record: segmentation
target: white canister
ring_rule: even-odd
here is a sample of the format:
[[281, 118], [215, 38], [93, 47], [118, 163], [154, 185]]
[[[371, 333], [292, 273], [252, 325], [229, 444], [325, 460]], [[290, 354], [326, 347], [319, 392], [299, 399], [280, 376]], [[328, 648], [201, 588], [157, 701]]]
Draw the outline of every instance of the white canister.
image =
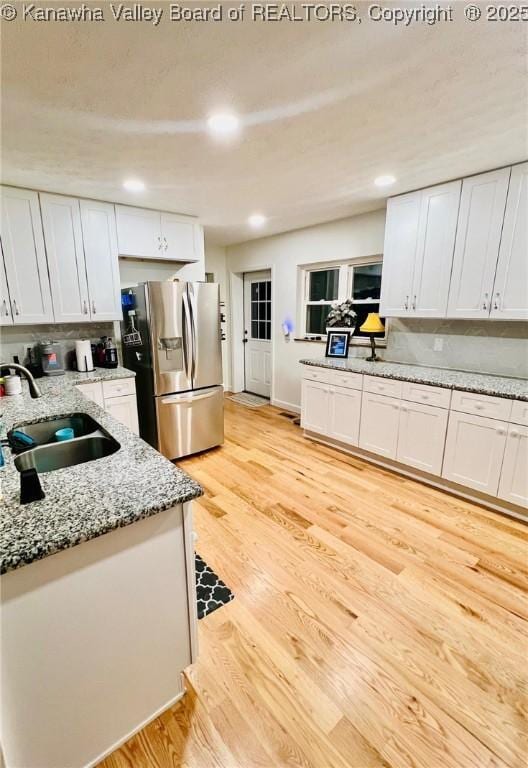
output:
[[94, 369], [90, 340], [83, 339], [75, 342], [76, 357], [77, 363], [77, 370], [81, 372], [93, 371]]
[[5, 393], [7, 395], [16, 395], [21, 394], [22, 390], [21, 378], [17, 375], [10, 374], [4, 377]]

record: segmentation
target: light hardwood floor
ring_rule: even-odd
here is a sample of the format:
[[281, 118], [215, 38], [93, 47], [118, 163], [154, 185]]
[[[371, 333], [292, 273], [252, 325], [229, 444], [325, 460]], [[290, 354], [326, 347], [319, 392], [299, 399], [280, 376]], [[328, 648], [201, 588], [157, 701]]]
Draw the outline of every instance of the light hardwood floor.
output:
[[188, 695], [104, 762], [104, 768], [268, 768], [286, 766], [321, 768], [458, 768], [525, 767], [527, 763], [527, 697], [528, 606], [527, 529], [522, 524], [302, 438], [301, 430], [271, 406], [252, 411], [226, 400], [226, 446], [179, 463], [206, 488], [206, 495], [194, 505], [199, 552], [235, 592], [235, 600], [199, 623], [200, 658], [188, 672]]

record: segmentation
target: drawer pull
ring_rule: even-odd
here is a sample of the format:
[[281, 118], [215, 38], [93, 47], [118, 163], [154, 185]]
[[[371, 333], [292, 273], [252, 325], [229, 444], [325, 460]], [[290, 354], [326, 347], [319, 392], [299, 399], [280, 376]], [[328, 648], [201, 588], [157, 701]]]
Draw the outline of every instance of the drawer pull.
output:
[[510, 433], [511, 437], [515, 438], [519, 437], [519, 433], [517, 431], [513, 431]]
[[481, 404], [475, 404], [475, 409], [478, 410], [483, 410], [484, 408], [485, 407]]
[[429, 396], [425, 394], [422, 394], [421, 397], [424, 400], [429, 400]]

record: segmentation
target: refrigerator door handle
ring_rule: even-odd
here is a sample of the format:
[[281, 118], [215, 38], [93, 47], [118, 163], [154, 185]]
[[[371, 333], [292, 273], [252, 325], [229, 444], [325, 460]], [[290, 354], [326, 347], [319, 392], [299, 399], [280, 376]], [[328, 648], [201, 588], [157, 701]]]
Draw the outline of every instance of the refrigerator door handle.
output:
[[161, 399], [161, 403], [164, 405], [194, 403], [194, 402], [214, 397], [217, 393], [217, 388], [207, 393], [199, 395], [195, 395], [190, 397], [183, 397], [180, 395], [175, 396]]
[[189, 291], [189, 301], [190, 321], [192, 336], [192, 361], [191, 374], [193, 382], [193, 386], [195, 386], [194, 383], [196, 367], [196, 332], [194, 314], [195, 316], [195, 303], [192, 283], [188, 285]]
[[187, 378], [192, 382], [193, 371], [194, 365], [193, 366], [194, 356], [192, 326], [191, 314], [188, 297], [186, 291], [183, 294], [183, 313], [184, 317], [183, 332], [183, 346], [185, 370]]

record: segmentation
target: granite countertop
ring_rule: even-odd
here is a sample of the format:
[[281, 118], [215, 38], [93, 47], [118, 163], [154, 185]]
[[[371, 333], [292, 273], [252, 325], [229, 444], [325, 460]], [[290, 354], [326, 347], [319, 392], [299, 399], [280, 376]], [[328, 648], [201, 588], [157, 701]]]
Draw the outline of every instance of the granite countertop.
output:
[[528, 401], [528, 383], [525, 379], [503, 377], [499, 376], [406, 364], [380, 361], [371, 362], [358, 358], [336, 359], [329, 358], [299, 360], [301, 364], [305, 365], [358, 373], [454, 389], [481, 394]]
[[0, 572], [4, 573], [106, 533], [202, 495], [202, 487], [128, 429], [75, 389], [76, 384], [133, 377], [134, 373], [121, 367], [116, 369], [98, 369], [92, 373], [67, 372], [64, 376], [40, 378], [37, 382], [43, 394], [41, 398], [31, 399], [25, 379], [22, 395], [0, 398], [0, 433], [3, 438], [12, 427], [79, 412], [91, 415], [122, 447], [113, 455], [75, 466], [40, 474], [40, 481], [46, 496], [43, 500], [24, 505], [19, 504], [20, 476], [14, 465], [14, 457], [8, 447], [3, 448], [6, 465], [0, 469], [1, 496], [0, 501]]

